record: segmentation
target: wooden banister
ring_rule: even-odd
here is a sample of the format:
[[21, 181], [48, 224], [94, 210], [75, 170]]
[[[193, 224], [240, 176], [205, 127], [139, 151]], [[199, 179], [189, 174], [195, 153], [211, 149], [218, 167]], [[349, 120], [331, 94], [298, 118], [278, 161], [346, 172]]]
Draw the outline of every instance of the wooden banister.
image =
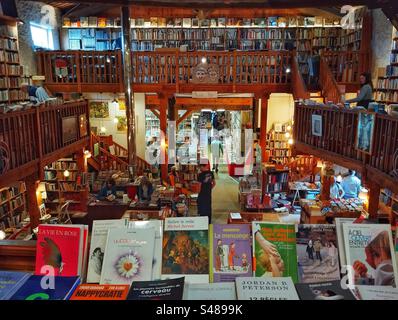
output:
[[342, 97], [344, 93], [341, 89], [341, 86], [338, 85], [325, 57], [321, 55], [320, 64], [320, 79], [319, 83], [321, 87], [323, 96], [326, 98], [326, 102], [341, 103], [342, 101]]
[[292, 65], [291, 69], [292, 75], [292, 88], [293, 96], [295, 100], [304, 99], [302, 100], [308, 99], [310, 98], [310, 94], [307, 90], [307, 88], [300, 71], [298, 62], [296, 54], [295, 55], [295, 51], [292, 58]]

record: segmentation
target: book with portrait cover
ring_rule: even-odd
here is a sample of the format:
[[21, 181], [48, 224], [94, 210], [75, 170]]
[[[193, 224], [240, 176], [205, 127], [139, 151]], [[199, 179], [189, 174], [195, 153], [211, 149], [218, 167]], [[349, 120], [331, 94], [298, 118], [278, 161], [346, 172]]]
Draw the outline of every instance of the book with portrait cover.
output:
[[163, 236], [162, 265], [162, 279], [168, 279], [185, 276], [185, 282], [209, 283], [209, 248], [208, 225], [208, 217], [181, 217], [179, 218], [166, 218]]
[[351, 290], [347, 287], [343, 288], [340, 280], [335, 281], [316, 283], [304, 283], [296, 284], [296, 289], [301, 300], [356, 300], [355, 296], [352, 294]]
[[210, 250], [211, 254], [210, 259], [210, 282], [233, 282], [237, 276], [244, 276], [248, 277], [252, 276], [251, 241], [251, 232], [249, 224], [217, 224], [213, 225], [210, 225]]
[[259, 277], [291, 277], [295, 284], [298, 280], [298, 268], [297, 261], [296, 238], [295, 224], [272, 223], [252, 221], [253, 245], [253, 258], [254, 276]]
[[357, 285], [359, 286], [355, 286], [352, 290], [354, 295], [356, 296], [357, 300], [398, 300], [398, 289], [390, 286], [377, 286]]
[[350, 285], [364, 285], [387, 286], [396, 286], [398, 277], [396, 260], [394, 246], [392, 239], [391, 226], [386, 224], [343, 224], [343, 233], [348, 269], [348, 280]]
[[303, 224], [298, 226], [298, 231], [296, 235], [297, 250], [298, 256], [298, 261], [299, 283], [315, 283], [325, 281], [340, 280], [340, 272], [338, 256], [336, 230], [335, 225], [327, 224]]
[[153, 261], [152, 276], [152, 280], [157, 280], [161, 278], [162, 260], [162, 250], [163, 228], [163, 220], [149, 220], [147, 221], [129, 221], [128, 227], [131, 228], [141, 229], [154, 228], [155, 232], [155, 241]]
[[115, 219], [111, 220], [94, 220], [93, 223], [91, 236], [90, 249], [89, 253], [88, 262], [87, 283], [99, 283], [101, 278], [101, 273], [104, 255], [108, 233], [108, 231], [112, 229], [119, 228], [127, 227], [127, 220], [123, 219]]
[[263, 277], [259, 278], [255, 277], [238, 277], [235, 279], [236, 285], [237, 296], [238, 300], [299, 300], [299, 298], [292, 280], [291, 277]]
[[44, 267], [53, 267], [55, 276], [80, 276], [82, 273], [82, 267], [84, 239], [84, 225], [51, 225], [41, 224], [38, 228], [38, 232], [36, 250], [36, 260], [35, 275], [42, 275], [47, 273]]
[[336, 228], [337, 241], [339, 253], [340, 266], [345, 266], [346, 264], [346, 256], [344, 243], [343, 232], [343, 224], [349, 223], [353, 223], [357, 219], [351, 218], [337, 218], [337, 216], [334, 220]]
[[75, 277], [71, 277], [57, 276], [52, 278], [48, 276], [31, 275], [27, 280], [17, 291], [9, 300], [68, 300], [81, 281], [79, 276]]
[[6, 271], [0, 271], [0, 300], [8, 300], [25, 282], [31, 275], [32, 274], [24, 272]]
[[80, 284], [74, 292], [70, 299], [71, 300], [126, 300], [130, 287], [129, 285], [110, 285], [88, 284]]
[[134, 281], [131, 286], [127, 299], [128, 300], [182, 300], [184, 289], [184, 276], [183, 277], [165, 280], [143, 281]]
[[109, 230], [106, 244], [101, 276], [100, 284], [130, 284], [134, 281], [149, 281], [152, 277], [152, 265], [155, 241], [155, 231], [153, 228], [143, 229], [138, 229], [119, 228]]
[[235, 282], [220, 282], [218, 283], [209, 283], [205, 284], [199, 283], [187, 283], [184, 288], [184, 293], [183, 300], [236, 300], [236, 289]]

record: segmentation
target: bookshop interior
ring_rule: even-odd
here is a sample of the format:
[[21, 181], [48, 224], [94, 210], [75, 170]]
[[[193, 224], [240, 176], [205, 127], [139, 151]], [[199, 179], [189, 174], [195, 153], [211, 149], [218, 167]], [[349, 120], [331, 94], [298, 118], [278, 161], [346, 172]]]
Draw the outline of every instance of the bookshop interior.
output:
[[[211, 1], [101, 1], [2, 0], [0, 6], [0, 300], [390, 300], [398, 300], [398, 76], [398, 5], [396, 1], [338, 0], [319, 1]], [[53, 275], [56, 286], [42, 287], [42, 279]]]

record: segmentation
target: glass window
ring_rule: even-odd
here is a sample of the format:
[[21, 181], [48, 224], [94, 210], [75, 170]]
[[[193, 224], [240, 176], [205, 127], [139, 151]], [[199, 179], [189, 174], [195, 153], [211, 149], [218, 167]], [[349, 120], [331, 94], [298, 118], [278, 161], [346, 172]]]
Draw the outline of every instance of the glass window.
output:
[[32, 39], [35, 47], [37, 47], [54, 50], [54, 46], [52, 28], [33, 23], [30, 23], [30, 27], [31, 31]]

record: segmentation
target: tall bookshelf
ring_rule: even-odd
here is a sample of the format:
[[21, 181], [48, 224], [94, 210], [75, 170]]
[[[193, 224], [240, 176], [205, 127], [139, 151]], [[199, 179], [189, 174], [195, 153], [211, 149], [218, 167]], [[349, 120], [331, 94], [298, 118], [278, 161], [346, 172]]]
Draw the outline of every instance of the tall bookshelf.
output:
[[15, 184], [5, 188], [0, 189], [0, 230], [6, 231], [6, 229], [16, 229], [21, 223], [24, 219], [28, 217], [28, 211], [26, 197], [26, 187], [24, 182], [17, 182]]
[[47, 196], [44, 202], [46, 206], [55, 211], [57, 207], [67, 201], [71, 201], [68, 209], [75, 210], [84, 210], [87, 200], [88, 184], [87, 174], [80, 172], [76, 161], [72, 159], [61, 159], [44, 168], [44, 178], [46, 193]]
[[388, 189], [381, 189], [379, 200], [379, 208], [378, 212], [379, 216], [383, 216], [388, 217], [393, 227], [394, 226], [395, 227], [398, 222], [398, 195], [394, 194]]
[[291, 149], [291, 145], [289, 143], [289, 139], [292, 138], [292, 126], [288, 122], [284, 124], [274, 124], [272, 129], [267, 133], [266, 140], [266, 150], [269, 156], [269, 162], [274, 162], [278, 164], [284, 164], [289, 163], [292, 157]]
[[146, 138], [146, 142], [150, 141], [152, 137], [157, 137], [159, 140], [160, 134], [160, 121], [158, 117], [153, 114], [150, 110], [145, 110], [145, 122]]
[[289, 169], [278, 169], [274, 166], [267, 166], [263, 168], [263, 178], [262, 182], [263, 194], [267, 193], [270, 194], [285, 192], [289, 191], [288, 183], [289, 179]]
[[395, 29], [392, 44], [392, 48], [390, 58], [390, 65], [386, 67], [386, 72], [385, 76], [378, 77], [376, 93], [375, 94], [375, 100], [381, 103], [390, 104], [394, 104], [398, 103], [398, 31]]

